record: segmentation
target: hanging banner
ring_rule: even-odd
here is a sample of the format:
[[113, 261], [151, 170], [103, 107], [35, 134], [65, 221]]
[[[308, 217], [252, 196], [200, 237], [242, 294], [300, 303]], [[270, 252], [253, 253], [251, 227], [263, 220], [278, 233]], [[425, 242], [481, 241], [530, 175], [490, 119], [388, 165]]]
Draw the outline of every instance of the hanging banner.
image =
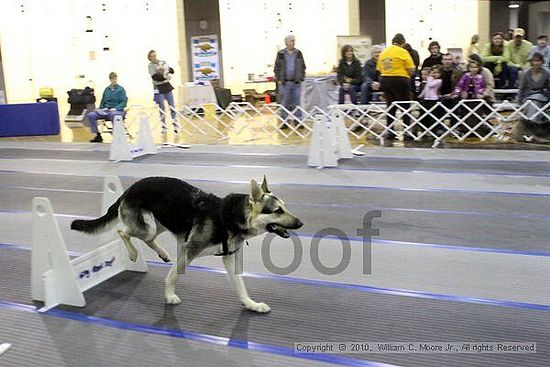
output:
[[207, 81], [221, 78], [220, 77], [220, 71], [219, 48], [218, 39], [217, 35], [210, 35], [206, 36], [201, 36], [191, 37], [192, 56], [193, 74], [193, 80], [197, 82], [202, 81]]

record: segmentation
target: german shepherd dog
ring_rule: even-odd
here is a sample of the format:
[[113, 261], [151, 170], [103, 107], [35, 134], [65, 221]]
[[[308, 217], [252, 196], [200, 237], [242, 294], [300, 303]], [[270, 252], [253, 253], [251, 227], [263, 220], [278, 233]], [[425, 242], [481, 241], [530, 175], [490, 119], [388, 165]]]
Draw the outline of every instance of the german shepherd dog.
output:
[[167, 230], [176, 235], [178, 246], [178, 260], [172, 267], [165, 281], [165, 299], [167, 304], [177, 304], [182, 302], [175, 292], [175, 287], [178, 277], [194, 259], [208, 255], [216, 255], [221, 256], [230, 281], [244, 307], [250, 310], [262, 313], [269, 312], [270, 308], [267, 304], [256, 302], [248, 296], [242, 277], [236, 271], [235, 253], [240, 250], [245, 240], [266, 232], [272, 232], [283, 238], [289, 238], [288, 229], [298, 229], [304, 224], [288, 211], [283, 201], [272, 194], [265, 177], [261, 186], [255, 180], [251, 180], [250, 194], [230, 194], [222, 198], [207, 193], [179, 179], [166, 177], [151, 177], [140, 180], [127, 189], [102, 217], [92, 220], [76, 220], [72, 222], [71, 229], [87, 233], [100, 233], [110, 230], [120, 220], [124, 226], [118, 232], [126, 247], [131, 260], [135, 262], [139, 253], [129, 239], [134, 237], [142, 240], [166, 262], [170, 262], [169, 254], [155, 241], [158, 235]]

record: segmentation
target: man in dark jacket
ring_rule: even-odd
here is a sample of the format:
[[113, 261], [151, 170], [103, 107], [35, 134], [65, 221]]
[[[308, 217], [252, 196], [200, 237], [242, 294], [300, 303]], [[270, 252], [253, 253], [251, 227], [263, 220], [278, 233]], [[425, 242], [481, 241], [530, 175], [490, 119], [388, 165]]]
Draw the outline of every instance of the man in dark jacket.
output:
[[[457, 105], [458, 101], [453, 98], [452, 94], [458, 82], [462, 75], [462, 72], [455, 68], [453, 61], [453, 54], [447, 53], [442, 55], [442, 72], [441, 74], [442, 84], [440, 89], [441, 101], [446, 108], [451, 109]], [[458, 121], [456, 117], [450, 116], [450, 123], [453, 127]], [[456, 116], [456, 110], [455, 113]]]
[[[276, 57], [274, 68], [275, 79], [278, 87], [278, 102], [290, 111], [300, 105], [301, 89], [301, 84], [305, 78], [305, 72], [306, 68], [303, 56], [301, 51], [295, 48], [295, 37], [289, 34], [285, 39], [286, 48], [279, 51]], [[285, 120], [287, 116], [287, 112], [283, 110], [280, 116]], [[294, 116], [301, 120], [301, 113], [299, 110]], [[283, 124], [283, 128], [287, 127]]]
[[410, 87], [413, 98], [414, 99], [416, 99], [418, 92], [417, 94], [416, 87], [416, 80], [418, 76], [419, 67], [420, 63], [420, 58], [418, 53], [417, 50], [413, 49], [411, 45], [409, 43], [405, 43], [403, 46], [404, 49], [407, 50], [412, 59], [415, 66], [414, 73], [411, 75], [410, 80]]
[[363, 71], [364, 71], [364, 81], [361, 88], [361, 104], [368, 104], [372, 99], [372, 92], [380, 90], [380, 86], [379, 79], [380, 74], [378, 70], [376, 70], [376, 66], [378, 58], [383, 49], [381, 45], [373, 45], [371, 53], [372, 57], [368, 60], [365, 63]]
[[440, 44], [436, 41], [432, 41], [429, 45], [428, 49], [430, 53], [430, 56], [428, 57], [423, 61], [421, 69], [427, 68], [431, 68], [433, 66], [438, 65], [442, 65], [443, 63], [442, 61], [443, 55], [440, 51]]

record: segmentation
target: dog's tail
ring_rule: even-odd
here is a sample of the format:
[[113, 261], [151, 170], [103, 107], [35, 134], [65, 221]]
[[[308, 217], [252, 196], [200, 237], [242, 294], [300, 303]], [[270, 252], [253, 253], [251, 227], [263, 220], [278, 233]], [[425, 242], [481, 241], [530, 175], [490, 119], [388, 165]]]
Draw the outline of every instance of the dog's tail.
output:
[[115, 221], [118, 217], [118, 209], [122, 200], [124, 196], [123, 194], [114, 204], [110, 206], [106, 214], [96, 219], [90, 220], [74, 220], [71, 224], [71, 229], [74, 230], [92, 234], [93, 233], [99, 233], [104, 232], [111, 228], [115, 223]]

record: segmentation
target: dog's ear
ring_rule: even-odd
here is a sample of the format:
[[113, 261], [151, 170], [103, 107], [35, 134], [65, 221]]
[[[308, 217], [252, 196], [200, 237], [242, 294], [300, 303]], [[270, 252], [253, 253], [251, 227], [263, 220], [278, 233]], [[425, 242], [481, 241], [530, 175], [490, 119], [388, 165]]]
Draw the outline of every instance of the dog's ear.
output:
[[257, 202], [261, 201], [261, 198], [263, 193], [261, 188], [259, 184], [253, 179], [251, 181], [251, 190], [250, 197], [253, 201]]
[[261, 187], [263, 192], [266, 193], [271, 193], [271, 192], [268, 186], [267, 180], [265, 175], [264, 174], [263, 181]]

